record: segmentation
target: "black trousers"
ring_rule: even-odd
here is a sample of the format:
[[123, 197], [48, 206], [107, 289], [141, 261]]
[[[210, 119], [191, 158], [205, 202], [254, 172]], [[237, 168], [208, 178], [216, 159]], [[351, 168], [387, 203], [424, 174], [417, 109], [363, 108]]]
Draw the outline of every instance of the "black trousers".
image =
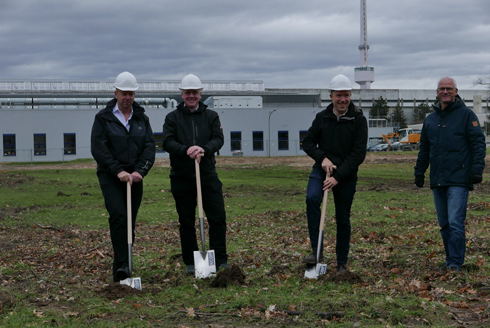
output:
[[[104, 199], [106, 208], [109, 214], [109, 218], [110, 234], [114, 253], [113, 268], [113, 275], [121, 266], [129, 264], [129, 256], [127, 232], [127, 182], [122, 182], [115, 176], [99, 172], [98, 175], [99, 182]], [[143, 182], [132, 184], [131, 191], [131, 199], [133, 239], [134, 244], [134, 231], [137, 213], [141, 203], [143, 192]]]
[[[222, 190], [222, 184], [217, 174], [201, 176], [201, 186], [202, 192], [203, 208], [209, 224], [209, 248], [206, 249], [215, 251], [216, 261], [217, 266], [227, 262], [226, 239], [226, 215]], [[197, 189], [195, 180], [191, 179], [176, 177], [171, 177], [171, 190], [176, 204], [176, 208], [179, 218], [179, 228], [183, 260], [186, 265], [193, 265], [194, 261], [193, 252], [199, 250], [196, 235], [196, 225]]]

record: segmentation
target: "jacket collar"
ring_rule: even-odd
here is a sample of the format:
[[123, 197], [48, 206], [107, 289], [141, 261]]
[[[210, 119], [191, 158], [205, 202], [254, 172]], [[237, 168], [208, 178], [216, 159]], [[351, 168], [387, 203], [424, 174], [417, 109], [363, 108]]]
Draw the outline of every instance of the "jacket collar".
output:
[[[333, 107], [333, 103], [332, 103], [326, 107], [325, 111], [324, 116], [330, 119], [341, 120], [352, 120], [357, 114], [358, 110], [355, 105], [351, 102], [348, 109], [345, 114], [339, 117], [334, 113]], [[361, 112], [360, 109], [359, 112]]]
[[435, 105], [434, 106], [435, 111], [439, 113], [439, 114], [444, 113], [448, 113], [453, 111], [457, 108], [464, 107], [466, 106], [459, 94], [455, 96], [455, 101], [450, 103], [446, 106], [444, 110], [441, 109], [441, 103], [439, 102]]
[[[108, 118], [111, 117], [115, 117], [113, 114], [113, 110], [117, 103], [117, 100], [114, 98], [108, 102], [107, 105], [103, 111], [103, 115]], [[145, 112], [144, 108], [134, 101], [132, 105], [133, 112], [133, 116], [140, 116]]]
[[182, 102], [177, 106], [177, 110], [178, 110], [187, 115], [190, 115], [203, 112], [207, 107], [207, 105], [206, 105], [201, 102], [199, 102], [198, 109], [193, 112], [188, 108], [185, 106], [184, 102]]

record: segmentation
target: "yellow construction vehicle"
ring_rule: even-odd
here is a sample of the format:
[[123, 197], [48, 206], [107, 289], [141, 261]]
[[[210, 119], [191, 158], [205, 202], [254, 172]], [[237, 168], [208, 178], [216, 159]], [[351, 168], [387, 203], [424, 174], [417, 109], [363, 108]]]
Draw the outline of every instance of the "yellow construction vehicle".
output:
[[404, 128], [400, 129], [396, 132], [391, 133], [386, 135], [382, 134], [383, 139], [387, 142], [389, 146], [389, 150], [393, 150], [393, 141], [399, 141], [402, 150], [411, 150], [415, 151], [419, 150], [420, 136], [421, 130], [414, 128]]
[[402, 146], [402, 150], [407, 150], [418, 151], [420, 147], [420, 139], [421, 131], [420, 129], [410, 128], [406, 128], [404, 129], [400, 129], [398, 132], [400, 136], [400, 143]]
[[394, 132], [386, 135], [382, 134], [383, 139], [387, 142], [389, 146], [388, 150], [393, 150], [393, 147], [392, 140], [398, 140], [398, 139], [400, 136], [398, 132]]

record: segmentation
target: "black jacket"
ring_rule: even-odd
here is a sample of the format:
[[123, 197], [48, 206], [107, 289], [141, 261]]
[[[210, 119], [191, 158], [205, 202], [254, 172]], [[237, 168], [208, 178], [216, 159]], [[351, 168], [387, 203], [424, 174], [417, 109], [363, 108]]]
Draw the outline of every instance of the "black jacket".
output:
[[98, 112], [95, 117], [91, 135], [91, 149], [92, 155], [97, 163], [97, 172], [104, 172], [111, 175], [116, 175], [123, 171], [131, 173], [138, 172], [144, 177], [153, 165], [155, 158], [155, 143], [153, 134], [148, 117], [144, 113], [144, 108], [135, 102], [133, 102], [133, 116], [129, 122], [130, 126], [129, 133], [123, 125], [112, 112], [118, 100], [114, 99], [107, 103], [106, 108]]
[[360, 109], [358, 109], [351, 103], [345, 115], [338, 118], [333, 111], [333, 104], [331, 104], [324, 110], [317, 114], [303, 141], [303, 149], [311, 158], [315, 160], [315, 165], [321, 167], [322, 160], [327, 157], [337, 168], [334, 172], [333, 177], [339, 182], [351, 180], [357, 180], [358, 167], [365, 160], [368, 135], [367, 120]]
[[423, 125], [420, 141], [420, 147], [414, 172], [415, 176], [423, 176], [430, 163], [430, 188], [439, 187], [456, 186], [465, 187], [472, 191], [473, 187], [470, 177], [472, 173], [482, 175], [485, 165], [486, 148], [485, 137], [477, 117], [473, 111], [466, 107], [461, 98], [457, 96], [455, 100], [442, 110], [440, 103], [434, 106], [434, 112], [427, 116]]
[[201, 175], [215, 173], [215, 153], [224, 145], [224, 138], [218, 114], [214, 111], [207, 108], [201, 101], [197, 110], [192, 113], [182, 102], [178, 105], [177, 109], [171, 112], [166, 116], [163, 128], [163, 149], [170, 154], [171, 166], [171, 176], [186, 177], [184, 178], [195, 179], [195, 160], [191, 159], [187, 154], [188, 148], [195, 145], [199, 146], [204, 149], [205, 153], [200, 162], [200, 171]]

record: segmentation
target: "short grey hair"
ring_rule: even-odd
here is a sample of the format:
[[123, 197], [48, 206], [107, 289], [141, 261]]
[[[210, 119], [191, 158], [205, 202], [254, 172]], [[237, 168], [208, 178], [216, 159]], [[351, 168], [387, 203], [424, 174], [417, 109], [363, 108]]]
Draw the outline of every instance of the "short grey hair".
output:
[[453, 78], [446, 76], [447, 77], [443, 77], [439, 79], [437, 86], [438, 87], [442, 80], [447, 79], [451, 80], [453, 84], [453, 86], [456, 90], [457, 88], [457, 84], [454, 78]]

